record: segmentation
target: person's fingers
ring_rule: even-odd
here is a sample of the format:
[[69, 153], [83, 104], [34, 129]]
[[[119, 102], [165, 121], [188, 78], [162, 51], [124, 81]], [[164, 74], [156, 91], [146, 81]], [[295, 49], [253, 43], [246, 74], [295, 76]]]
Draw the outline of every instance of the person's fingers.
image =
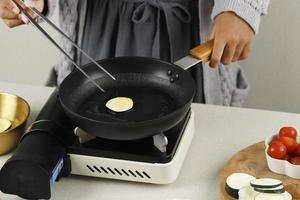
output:
[[239, 58], [239, 60], [244, 60], [249, 57], [250, 53], [252, 49], [252, 43], [248, 43], [243, 50]]
[[3, 8], [0, 7], [0, 17], [3, 19], [16, 19], [18, 18], [18, 14], [14, 13], [12, 10], [8, 10], [10, 9], [3, 7], [5, 8], [1, 7]]
[[[18, 18], [24, 22], [26, 24], [30, 23], [29, 22], [29, 21], [25, 15], [20, 11], [17, 5], [13, 3], [12, 7], [14, 8], [12, 9], [16, 9], [19, 10], [18, 17]], [[31, 9], [25, 6], [23, 5], [25, 4], [20, 4], [25, 11], [26, 12], [30, 14], [32, 13]]]
[[24, 24], [24, 22], [22, 20], [18, 19], [13, 19], [9, 20], [3, 20], [6, 25], [11, 28], [13, 28], [20, 25]]
[[217, 38], [214, 39], [214, 44], [212, 53], [210, 61], [210, 66], [214, 68], [215, 67], [220, 63], [223, 53], [226, 43], [224, 40], [217, 37]]
[[[42, 12], [42, 11], [44, 8], [44, 3], [45, 5], [44, 1], [46, 0], [25, 0], [24, 3], [27, 7], [34, 7], [41, 12]], [[29, 13], [32, 15], [30, 16], [35, 16], [35, 14], [33, 13]]]
[[229, 65], [232, 61], [236, 48], [236, 43], [227, 43], [222, 56], [221, 61], [224, 65]]
[[8, 1], [5, 7], [10, 10], [11, 10], [16, 14], [20, 14], [20, 11], [16, 4], [11, 1]]
[[30, 22], [27, 17], [23, 14], [20, 14], [19, 17], [20, 21], [21, 19], [25, 24], [29, 24]]
[[25, 0], [23, 1], [26, 6], [29, 7], [34, 7], [37, 1], [40, 1], [38, 0]]
[[246, 43], [241, 43], [239, 44], [238, 44], [235, 50], [235, 53], [232, 59], [232, 62], [234, 62], [238, 61], [241, 55], [243, 50], [244, 50], [245, 44]]

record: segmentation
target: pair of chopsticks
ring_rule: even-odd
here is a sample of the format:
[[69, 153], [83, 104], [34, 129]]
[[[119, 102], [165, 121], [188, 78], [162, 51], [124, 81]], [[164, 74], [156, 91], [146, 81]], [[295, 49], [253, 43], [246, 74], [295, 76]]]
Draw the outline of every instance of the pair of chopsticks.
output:
[[[64, 54], [69, 61], [88, 79], [99, 89], [103, 92], [105, 92], [105, 90], [97, 83], [72, 59], [58, 44], [31, 16], [24, 8], [26, 8], [26, 6], [22, 0], [12, 0], [29, 21], [31, 23], [52, 43], [60, 52]], [[32, 8], [28, 8], [34, 13], [40, 17], [49, 25], [60, 34], [64, 37], [77, 49], [84, 55], [93, 63], [109, 76], [111, 78], [116, 81], [116, 78], [103, 67], [99, 64], [92, 58], [74, 42], [53, 23], [48, 19], [40, 12], [35, 8], [34, 7]]]

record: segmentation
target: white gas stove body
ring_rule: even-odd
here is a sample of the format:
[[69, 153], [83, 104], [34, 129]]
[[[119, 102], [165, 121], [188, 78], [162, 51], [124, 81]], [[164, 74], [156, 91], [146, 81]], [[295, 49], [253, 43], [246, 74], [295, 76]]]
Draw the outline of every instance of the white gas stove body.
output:
[[69, 154], [71, 162], [71, 174], [78, 175], [121, 180], [139, 182], [149, 183], [156, 184], [168, 184], [174, 182], [177, 178], [187, 153], [193, 137], [195, 130], [194, 113], [192, 112], [189, 120], [186, 126], [185, 132], [183, 134], [174, 156], [172, 160], [168, 163], [150, 163], [133, 161], [100, 157], [74, 154]]

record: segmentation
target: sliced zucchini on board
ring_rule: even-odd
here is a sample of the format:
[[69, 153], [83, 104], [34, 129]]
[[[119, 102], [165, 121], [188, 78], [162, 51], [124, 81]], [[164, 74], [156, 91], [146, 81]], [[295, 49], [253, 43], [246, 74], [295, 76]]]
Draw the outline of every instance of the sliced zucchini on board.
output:
[[292, 200], [292, 196], [287, 192], [285, 192], [281, 194], [274, 194], [262, 193], [255, 191], [253, 187], [250, 186], [242, 188], [239, 192], [239, 200]]
[[292, 196], [284, 190], [284, 187], [282, 181], [275, 179], [269, 178], [265, 178], [257, 179], [253, 176], [243, 173], [234, 173], [227, 177], [226, 182], [225, 189], [228, 194], [232, 197], [241, 200], [292, 200]]
[[254, 190], [261, 193], [277, 194], [281, 194], [285, 192], [284, 187], [283, 185], [280, 186], [272, 188], [256, 188], [255, 186]]
[[284, 195], [280, 194], [273, 194], [262, 193], [258, 194], [255, 198], [255, 200], [292, 200], [290, 199], [285, 197]]
[[289, 192], [285, 191], [285, 192], [281, 194], [285, 199], [286, 200], [292, 200], [292, 196]]
[[250, 185], [255, 188], [273, 188], [281, 186], [283, 184], [282, 181], [276, 179], [268, 178], [263, 178], [259, 179], [251, 180]]
[[7, 130], [11, 127], [11, 122], [9, 120], [2, 118], [0, 118], [0, 133], [1, 133]]
[[241, 200], [255, 200], [255, 197], [259, 194], [261, 193], [255, 191], [253, 188], [254, 187], [248, 186], [246, 187], [245, 187], [239, 190], [238, 196], [239, 195], [238, 199]]
[[245, 187], [250, 186], [250, 182], [255, 179], [255, 177], [248, 174], [242, 173], [234, 173], [229, 176], [228, 176], [226, 180], [225, 191], [232, 197], [238, 199], [239, 197], [239, 190]]

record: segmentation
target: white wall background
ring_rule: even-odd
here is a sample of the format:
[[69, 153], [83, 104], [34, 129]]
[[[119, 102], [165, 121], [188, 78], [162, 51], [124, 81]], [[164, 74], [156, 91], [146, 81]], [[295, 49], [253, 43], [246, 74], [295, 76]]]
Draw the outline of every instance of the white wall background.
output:
[[[16, 28], [10, 29], [0, 20], [0, 81], [4, 81], [22, 83], [32, 84], [37, 85], [43, 85], [46, 81], [48, 77], [51, 67], [57, 62], [59, 54], [57, 50], [51, 45], [45, 37], [36, 30], [33, 26], [29, 25], [30, 26], [24, 25]], [[57, 38], [57, 34], [53, 30], [46, 26], [43, 26], [56, 38]], [[52, 18], [53, 22], [57, 23], [57, 11]]]
[[300, 14], [299, 10], [300, 6], [300, 1], [290, 0], [271, 0], [269, 11], [269, 13], [262, 21], [260, 32], [256, 39], [252, 55], [244, 64], [245, 69], [252, 86], [252, 91], [245, 106], [250, 107], [274, 110], [294, 112], [300, 113], [300, 29]]
[[[300, 1], [290, 0], [271, 0], [268, 16], [263, 18], [259, 35], [256, 38], [252, 55], [247, 61], [242, 62], [249, 80], [252, 86], [252, 91], [246, 103], [246, 107], [274, 110], [293, 112], [300, 113], [300, 13]], [[1, 21], [0, 26], [0, 81], [5, 81], [32, 84], [44, 84], [46, 80], [51, 67], [58, 60], [58, 52], [48, 41], [33, 28], [29, 26], [24, 26], [14, 29], [8, 29]], [[56, 15], [53, 20], [56, 21]]]

